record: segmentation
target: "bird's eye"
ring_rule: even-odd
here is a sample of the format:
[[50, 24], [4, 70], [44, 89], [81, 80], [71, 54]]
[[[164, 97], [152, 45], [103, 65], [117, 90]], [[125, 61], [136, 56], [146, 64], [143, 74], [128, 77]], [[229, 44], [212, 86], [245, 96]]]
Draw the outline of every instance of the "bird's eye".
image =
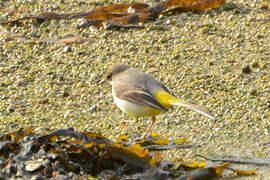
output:
[[106, 80], [111, 81], [112, 79], [112, 74], [111, 73], [106, 76]]

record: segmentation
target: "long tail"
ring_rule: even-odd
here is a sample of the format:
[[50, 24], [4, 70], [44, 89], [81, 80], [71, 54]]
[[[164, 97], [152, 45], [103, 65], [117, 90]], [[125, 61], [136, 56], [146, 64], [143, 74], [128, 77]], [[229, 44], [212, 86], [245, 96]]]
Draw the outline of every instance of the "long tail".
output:
[[171, 101], [171, 103], [170, 104], [179, 106], [188, 108], [189, 109], [193, 110], [204, 115], [209, 118], [214, 119], [215, 119], [215, 118], [214, 114], [213, 114], [201, 107], [188, 103], [185, 102], [178, 99], [177, 98], [177, 102], [176, 100]]
[[159, 102], [161, 104], [165, 107], [169, 107], [173, 105], [184, 107], [188, 108], [189, 109], [193, 110], [204, 115], [209, 118], [214, 119], [215, 119], [215, 116], [211, 113], [203, 108], [189, 103], [187, 103], [182, 100], [178, 99], [167, 92], [163, 91], [160, 91], [156, 93], [156, 98]]

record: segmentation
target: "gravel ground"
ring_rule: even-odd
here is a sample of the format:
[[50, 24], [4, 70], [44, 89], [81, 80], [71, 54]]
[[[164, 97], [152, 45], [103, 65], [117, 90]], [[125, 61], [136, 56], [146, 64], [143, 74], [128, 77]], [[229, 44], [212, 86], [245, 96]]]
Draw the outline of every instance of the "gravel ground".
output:
[[[198, 14], [189, 12], [177, 15], [159, 17], [158, 21], [147, 23], [144, 29], [114, 30], [108, 30], [92, 28], [78, 29], [79, 20], [46, 21], [40, 25], [33, 20], [26, 21], [13, 26], [0, 26], [0, 130], [1, 134], [23, 127], [33, 127], [42, 132], [48, 132], [60, 128], [73, 127], [77, 130], [87, 130], [99, 133], [113, 139], [119, 135], [126, 133], [132, 137], [139, 137], [143, 132], [151, 119], [143, 118], [136, 124], [130, 124], [119, 130], [119, 122], [123, 119], [132, 119], [119, 111], [113, 103], [110, 86], [103, 79], [103, 75], [110, 66], [116, 63], [126, 63], [145, 71], [166, 84], [178, 97], [211, 110], [217, 116], [217, 120], [210, 120], [196, 113], [177, 107], [157, 117], [158, 121], [151, 131], [162, 134], [165, 138], [188, 138], [191, 144], [202, 145], [201, 148], [164, 152], [164, 157], [170, 159], [178, 157], [189, 160], [196, 160], [195, 153], [213, 157], [229, 157], [245, 159], [259, 159], [270, 160], [270, 62], [270, 4], [268, 0], [228, 1], [224, 6]], [[14, 19], [29, 15], [36, 15], [42, 12], [47, 11], [62, 13], [89, 11], [93, 8], [115, 2], [101, 1], [72, 1], [64, 0], [55, 2], [50, 0], [46, 0], [41, 3], [34, 1], [4, 1], [0, 3], [0, 20]], [[60, 43], [34, 42], [33, 39], [61, 39], [71, 36], [86, 38], [87, 42], [68, 44]], [[267, 179], [270, 175], [270, 167], [258, 167], [258, 174], [248, 179]], [[12, 41], [9, 37], [19, 37], [19, 41]], [[250, 166], [237, 166], [245, 168], [253, 168]], [[158, 3], [147, 1], [146, 3], [153, 4]]]

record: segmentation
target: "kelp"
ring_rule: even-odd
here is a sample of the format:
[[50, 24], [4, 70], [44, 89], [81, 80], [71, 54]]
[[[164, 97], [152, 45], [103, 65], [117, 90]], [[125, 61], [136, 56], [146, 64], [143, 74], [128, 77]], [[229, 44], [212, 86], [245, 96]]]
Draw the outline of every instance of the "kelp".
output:
[[170, 162], [161, 159], [161, 150], [184, 148], [182, 147], [189, 142], [185, 139], [181, 140], [170, 140], [162, 138], [160, 135], [154, 134], [145, 139], [139, 139], [133, 140], [124, 135], [117, 138], [114, 142], [103, 136], [87, 131], [82, 132], [76, 131], [72, 128], [64, 129], [60, 129], [44, 135], [35, 133], [34, 129], [30, 128], [22, 128], [17, 131], [4, 135], [0, 137], [0, 177], [5, 179], [14, 178], [22, 178], [26, 179], [37, 178], [60, 178], [64, 179], [81, 178], [91, 178], [89, 177], [108, 179], [143, 179], [199, 179], [204, 178], [209, 179], [222, 176], [223, 169], [230, 170], [238, 175], [249, 175], [254, 174], [257, 170], [244, 171], [231, 168], [229, 163], [217, 163], [208, 167], [205, 162], [185, 162], [181, 160], [177, 160]]
[[35, 16], [28, 16], [13, 20], [4, 21], [0, 22], [0, 25], [14, 24], [24, 20], [35, 19], [41, 23], [45, 20], [66, 20], [82, 18], [86, 21], [78, 25], [79, 28], [91, 26], [107, 28], [138, 28], [143, 26], [135, 24], [144, 23], [148, 21], [154, 21], [160, 15], [172, 15], [184, 11], [200, 11], [214, 8], [219, 6], [225, 3], [225, 0], [166, 0], [166, 1], [159, 3], [156, 5], [151, 7], [147, 4], [143, 3], [119, 4], [105, 6], [97, 8], [89, 12], [74, 13], [64, 14], [59, 14], [51, 12], [45, 12]]

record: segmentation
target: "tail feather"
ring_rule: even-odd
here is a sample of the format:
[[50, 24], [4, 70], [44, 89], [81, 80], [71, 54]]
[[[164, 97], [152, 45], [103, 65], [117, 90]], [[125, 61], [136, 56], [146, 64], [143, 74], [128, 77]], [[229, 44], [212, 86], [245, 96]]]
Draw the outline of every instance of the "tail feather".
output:
[[193, 110], [204, 115], [209, 118], [214, 119], [215, 119], [215, 116], [213, 114], [206, 110], [198, 106], [188, 103], [187, 103], [182, 100], [178, 99], [172, 95], [167, 92], [163, 91], [160, 91], [156, 93], [156, 98], [160, 104], [167, 108], [171, 107], [173, 105], [184, 107], [188, 108], [189, 109]]
[[215, 118], [214, 114], [213, 114], [201, 107], [188, 103], [185, 102], [178, 99], [171, 102], [172, 106], [173, 105], [184, 107], [202, 114], [207, 117], [211, 119], [215, 119]]

